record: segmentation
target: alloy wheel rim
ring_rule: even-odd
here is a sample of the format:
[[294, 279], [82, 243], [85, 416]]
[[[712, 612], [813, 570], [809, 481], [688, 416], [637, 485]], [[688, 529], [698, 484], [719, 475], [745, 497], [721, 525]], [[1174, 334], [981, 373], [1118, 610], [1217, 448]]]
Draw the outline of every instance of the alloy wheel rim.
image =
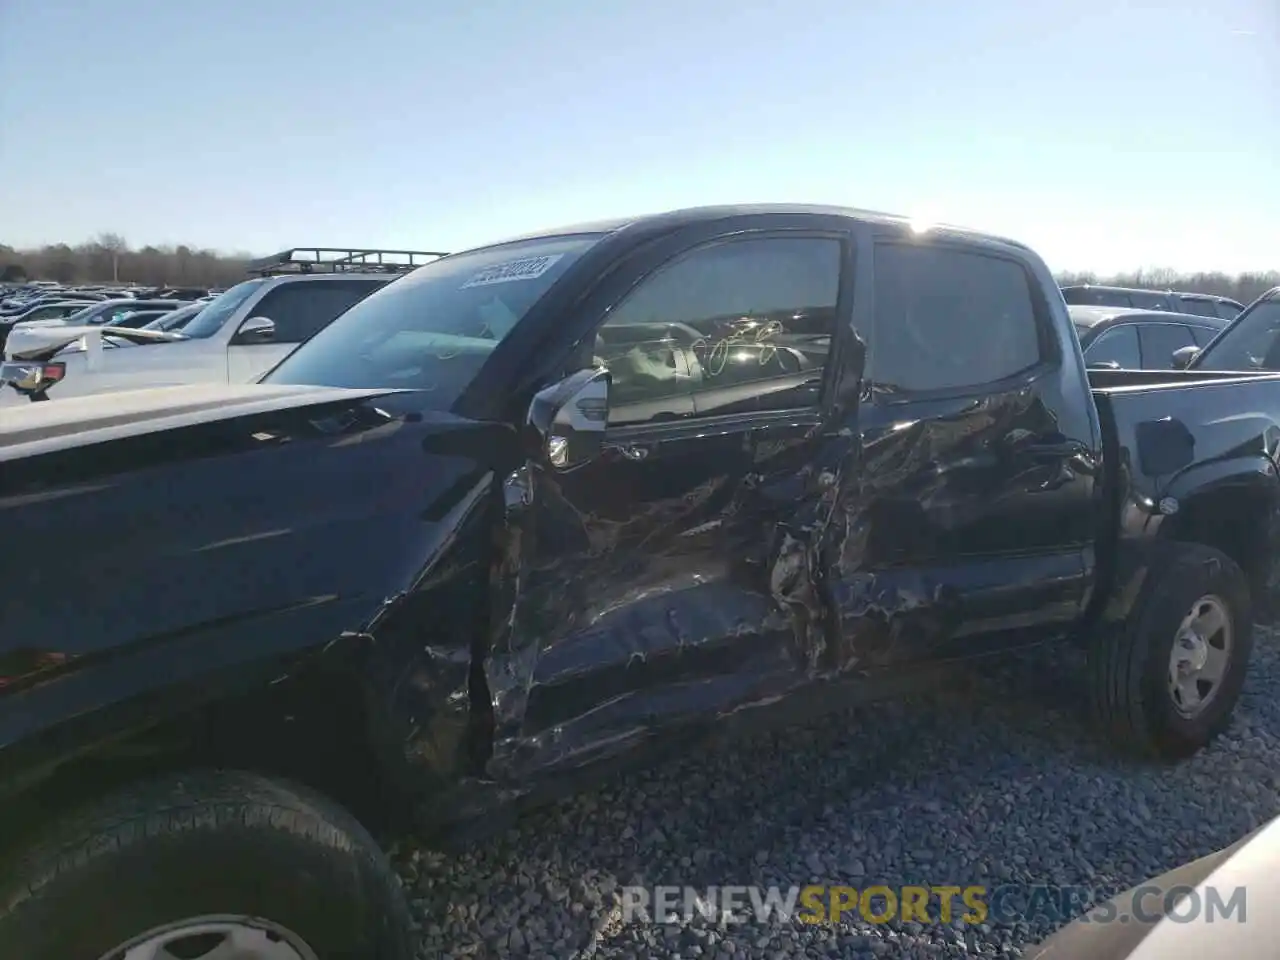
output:
[[1178, 713], [1189, 719], [1199, 716], [1215, 699], [1222, 686], [1232, 653], [1233, 626], [1225, 601], [1214, 595], [1206, 595], [1197, 600], [1183, 619], [1175, 636], [1170, 656], [1167, 685], [1169, 694]]
[[302, 938], [278, 924], [257, 918], [218, 915], [192, 918], [149, 930], [104, 954], [101, 960], [318, 960], [317, 955]]

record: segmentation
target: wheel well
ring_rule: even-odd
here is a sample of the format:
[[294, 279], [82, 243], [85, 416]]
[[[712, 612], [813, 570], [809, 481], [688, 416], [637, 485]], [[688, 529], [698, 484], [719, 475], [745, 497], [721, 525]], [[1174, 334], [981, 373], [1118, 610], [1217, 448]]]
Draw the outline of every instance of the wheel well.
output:
[[380, 840], [403, 827], [408, 811], [405, 793], [388, 775], [389, 766], [377, 754], [368, 708], [358, 685], [340, 676], [320, 674], [211, 704], [106, 742], [63, 762], [19, 794], [5, 801], [0, 849], [22, 840], [37, 824], [131, 782], [166, 773], [198, 768], [240, 769], [297, 781], [324, 793], [347, 808]]
[[1271, 496], [1267, 489], [1234, 486], [1204, 493], [1194, 498], [1180, 509], [1174, 535], [1177, 541], [1199, 543], [1216, 549], [1230, 557], [1238, 564], [1248, 579], [1255, 606], [1261, 606], [1269, 589], [1271, 546], [1269, 536]]

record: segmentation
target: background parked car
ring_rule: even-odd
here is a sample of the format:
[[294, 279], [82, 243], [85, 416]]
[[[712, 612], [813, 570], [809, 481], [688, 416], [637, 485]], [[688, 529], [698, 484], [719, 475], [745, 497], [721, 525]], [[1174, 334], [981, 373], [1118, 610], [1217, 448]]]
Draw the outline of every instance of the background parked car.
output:
[[85, 309], [84, 301], [72, 300], [70, 301], [56, 301], [31, 307], [27, 310], [13, 315], [10, 326], [15, 326], [20, 323], [35, 322], [50, 320], [56, 322]]
[[1231, 320], [1244, 309], [1244, 305], [1230, 298], [1200, 293], [1165, 291], [1085, 284], [1065, 286], [1061, 288], [1066, 303], [1073, 305], [1124, 307], [1190, 314], [1227, 320]]
[[142, 310], [155, 311], [143, 323], [184, 305], [178, 300], [142, 300], [131, 298], [118, 298], [89, 304], [75, 303], [72, 310], [48, 316], [37, 316], [35, 312], [22, 315], [11, 327], [1, 327], [0, 346], [11, 356], [12, 351], [29, 349], [33, 344], [44, 344], [74, 328], [107, 325], [129, 314]]
[[[445, 253], [348, 248], [293, 248], [248, 264], [249, 278], [203, 306], [197, 318], [189, 319], [178, 337], [156, 339], [156, 349], [101, 352], [91, 349], [101, 330], [62, 329], [52, 338], [44, 327], [19, 340], [11, 338], [5, 354], [9, 360], [47, 360], [72, 346], [60, 360], [68, 365], [48, 399], [108, 391], [201, 382], [253, 382], [342, 312], [396, 277]], [[43, 388], [25, 396], [46, 396]]]
[[1275, 287], [1263, 293], [1210, 344], [1195, 352], [1188, 350], [1180, 351], [1174, 362], [1175, 367], [1208, 370], [1280, 370], [1280, 287]]
[[1173, 354], [1184, 346], [1202, 347], [1227, 325], [1223, 320], [1187, 314], [1156, 311], [1069, 305], [1068, 310], [1080, 340], [1087, 365], [1092, 368], [1129, 369], [1174, 369]]

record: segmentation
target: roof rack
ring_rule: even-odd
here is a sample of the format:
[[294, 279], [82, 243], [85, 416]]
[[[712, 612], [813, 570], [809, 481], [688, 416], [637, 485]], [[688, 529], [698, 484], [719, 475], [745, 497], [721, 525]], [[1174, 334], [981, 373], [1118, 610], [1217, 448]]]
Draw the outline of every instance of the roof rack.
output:
[[265, 257], [253, 260], [247, 265], [247, 272], [262, 277], [273, 275], [352, 272], [371, 273], [400, 273], [407, 272], [430, 261], [448, 255], [442, 252], [366, 249], [332, 248], [319, 247], [315, 248], [293, 248]]

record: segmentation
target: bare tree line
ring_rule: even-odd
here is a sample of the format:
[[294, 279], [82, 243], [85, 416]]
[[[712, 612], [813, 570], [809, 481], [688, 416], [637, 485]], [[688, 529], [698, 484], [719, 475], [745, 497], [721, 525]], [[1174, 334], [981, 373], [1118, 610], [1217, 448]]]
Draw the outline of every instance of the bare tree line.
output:
[[[0, 243], [0, 279], [39, 279], [70, 283], [105, 283], [109, 282], [222, 288], [244, 279], [248, 253], [225, 254], [184, 244], [131, 248], [120, 234], [105, 233], [77, 245], [55, 244], [33, 249], [17, 249]], [[1093, 273], [1070, 272], [1057, 274], [1060, 283], [1104, 283], [1137, 288], [1166, 289], [1224, 295], [1246, 304], [1271, 287], [1280, 286], [1280, 271], [1231, 275], [1219, 272], [1186, 273], [1160, 268], [1103, 276]]]
[[33, 249], [18, 249], [0, 243], [0, 280], [42, 279], [66, 283], [132, 283], [150, 286], [184, 286], [223, 288], [244, 279], [248, 254], [225, 255], [213, 250], [183, 244], [132, 248], [118, 233], [103, 233], [92, 240], [74, 245], [53, 244]]

